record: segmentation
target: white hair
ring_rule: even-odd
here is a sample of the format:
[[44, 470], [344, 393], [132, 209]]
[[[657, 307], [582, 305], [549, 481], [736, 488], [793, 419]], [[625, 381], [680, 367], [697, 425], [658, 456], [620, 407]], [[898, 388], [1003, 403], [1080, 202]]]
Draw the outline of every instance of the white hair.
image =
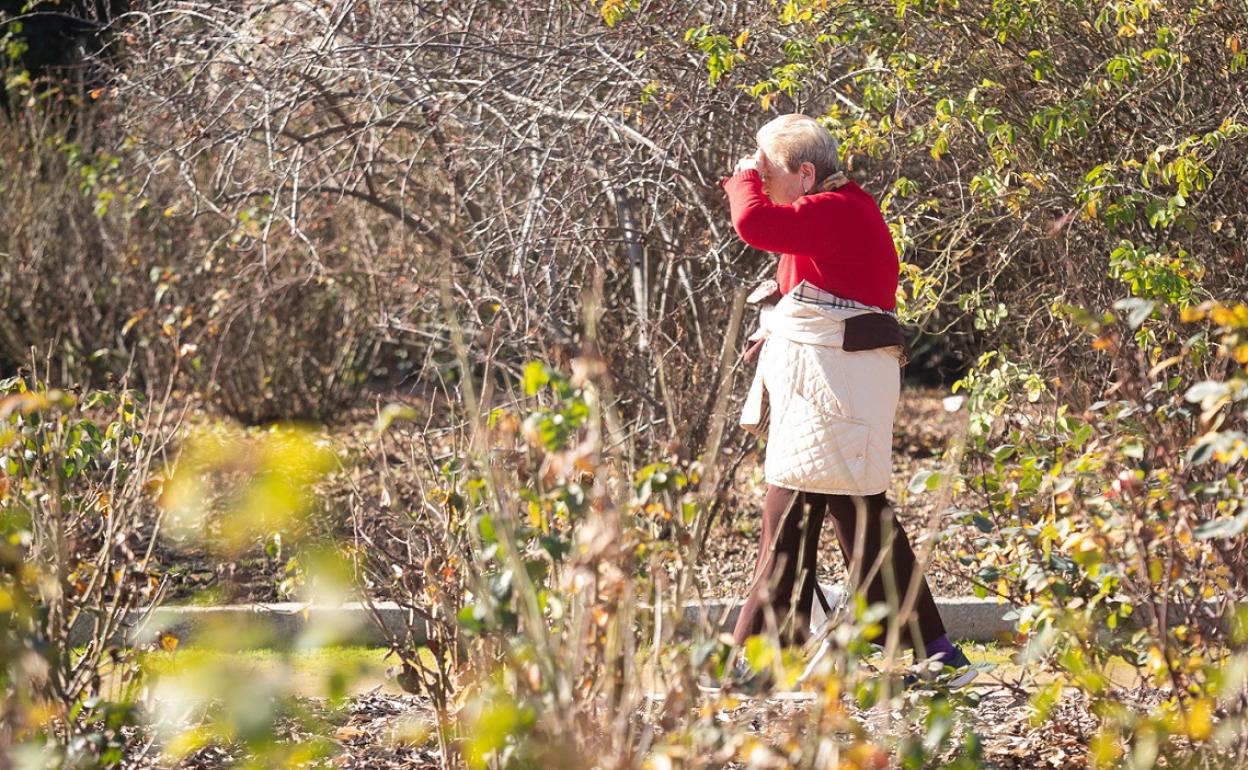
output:
[[829, 131], [815, 119], [799, 113], [794, 113], [777, 117], [758, 130], [755, 139], [770, 161], [780, 164], [790, 172], [796, 172], [803, 162], [814, 164], [816, 184], [840, 170], [838, 144]]

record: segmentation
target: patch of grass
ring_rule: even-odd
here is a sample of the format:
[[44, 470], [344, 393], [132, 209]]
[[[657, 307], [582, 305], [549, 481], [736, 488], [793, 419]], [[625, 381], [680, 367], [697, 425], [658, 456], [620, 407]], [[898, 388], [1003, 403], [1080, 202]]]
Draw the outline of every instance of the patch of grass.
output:
[[188, 646], [170, 652], [162, 651], [148, 651], [141, 654], [143, 664], [148, 671], [155, 674], [175, 672], [180, 667], [214, 663], [224, 660], [230, 660], [236, 663], [260, 666], [271, 666], [283, 663], [299, 668], [319, 668], [342, 667], [367, 669], [376, 668], [385, 669], [387, 648], [363, 646], [335, 646], [301, 650], [288, 650], [267, 648], [230, 652], [192, 646]]
[[1020, 651], [1019, 647], [1012, 645], [1006, 645], [996, 642], [961, 642], [960, 645], [967, 656], [975, 663], [992, 663], [998, 665], [1003, 665], [1011, 663]]
[[225, 651], [204, 647], [189, 646], [170, 651], [145, 651], [139, 654], [140, 663], [150, 679], [185, 675], [189, 671], [221, 672], [233, 676], [278, 677], [285, 681], [285, 689], [292, 694], [307, 697], [328, 697], [344, 684], [349, 695], [379, 688], [396, 694], [402, 691], [387, 675], [386, 669], [396, 663], [386, 647], [336, 646], [297, 650], [265, 648], [239, 651]]

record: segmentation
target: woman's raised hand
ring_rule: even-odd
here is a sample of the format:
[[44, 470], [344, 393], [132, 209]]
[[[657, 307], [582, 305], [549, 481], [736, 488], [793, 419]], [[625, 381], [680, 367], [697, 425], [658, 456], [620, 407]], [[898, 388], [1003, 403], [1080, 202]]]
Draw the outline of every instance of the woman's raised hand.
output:
[[755, 154], [744, 157], [738, 160], [734, 169], [734, 174], [749, 170], [753, 170], [758, 171], [761, 175], [761, 165], [758, 151]]

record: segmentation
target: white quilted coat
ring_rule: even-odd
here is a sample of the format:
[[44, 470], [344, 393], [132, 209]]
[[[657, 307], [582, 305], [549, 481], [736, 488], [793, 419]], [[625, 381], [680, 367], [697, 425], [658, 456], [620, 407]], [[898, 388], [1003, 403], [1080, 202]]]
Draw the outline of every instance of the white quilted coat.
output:
[[788, 293], [774, 307], [764, 308], [756, 338], [767, 337], [739, 424], [755, 433], [767, 429], [765, 474], [768, 484], [815, 493], [869, 495], [886, 491], [889, 485], [893, 420], [900, 392], [900, 347], [850, 352], [842, 350], [844, 319], [864, 312], [856, 309], [837, 309], [800, 301]]

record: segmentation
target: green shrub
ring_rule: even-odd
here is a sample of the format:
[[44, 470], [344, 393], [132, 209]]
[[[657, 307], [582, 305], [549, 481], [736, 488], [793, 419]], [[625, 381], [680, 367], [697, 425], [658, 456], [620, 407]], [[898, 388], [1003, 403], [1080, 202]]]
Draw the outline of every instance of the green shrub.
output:
[[0, 593], [0, 710], [4, 712], [2, 749], [10, 761], [31, 762], [30, 766], [86, 768], [121, 766], [128, 739], [122, 730], [136, 724], [140, 673], [125, 646], [127, 611], [156, 597], [160, 581], [151, 568], [151, 505], [145, 485], [159, 441], [143, 431], [145, 403], [136, 392], [72, 394], [24, 379], [12, 378], [0, 382]]
[[[1248, 519], [1248, 493], [1242, 481], [1248, 458], [1248, 305], [1207, 303], [1176, 312], [1173, 305], [1120, 303], [1124, 314], [1080, 315], [1091, 347], [1108, 360], [1115, 375], [1100, 400], [1082, 409], [1063, 403], [1041, 380], [1026, 399], [1020, 390], [1026, 375], [1010, 363], [975, 371], [965, 379], [972, 418], [963, 482], [966, 502], [948, 515], [977, 533], [973, 548], [958, 555], [980, 593], [1014, 601], [1020, 629], [1030, 640], [1026, 660], [1052, 667], [1062, 677], [1032, 701], [1040, 722], [1045, 721], [1064, 683], [1085, 691], [1102, 726], [1089, 748], [1097, 766], [1151, 767], [1159, 760], [1229, 767], [1243, 740], [1245, 669], [1248, 663], [1241, 598], [1248, 586], [1248, 552], [1241, 534]], [[1113, 659], [1123, 661], [1160, 694], [1157, 706], [1141, 711], [1123, 706], [1122, 684], [1109, 677]]]

